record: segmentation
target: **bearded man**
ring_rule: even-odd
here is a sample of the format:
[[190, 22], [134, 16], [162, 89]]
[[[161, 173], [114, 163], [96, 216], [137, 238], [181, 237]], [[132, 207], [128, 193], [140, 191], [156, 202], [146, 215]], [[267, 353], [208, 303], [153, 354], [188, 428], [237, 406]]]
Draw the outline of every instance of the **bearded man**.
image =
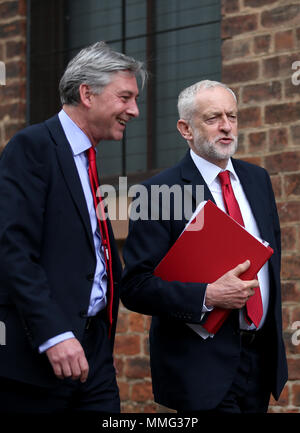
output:
[[[191, 185], [193, 189], [193, 209], [197, 206], [195, 190], [198, 185], [204, 185], [204, 200], [211, 200], [221, 209], [230, 214], [227, 201], [222, 193], [225, 189], [239, 209], [245, 228], [253, 235], [268, 241], [275, 252], [253, 280], [245, 281], [238, 277], [250, 266], [249, 260], [241, 263], [210, 284], [199, 276], [199, 283], [165, 281], [154, 275], [154, 270], [182, 232], [187, 222], [184, 217], [178, 221], [178, 209], [170, 209], [170, 218], [142, 219], [130, 221], [129, 234], [123, 251], [125, 266], [122, 282], [121, 295], [122, 302], [128, 309], [152, 316], [150, 335], [150, 356], [154, 397], [156, 402], [181, 412], [194, 411], [201, 413], [250, 413], [267, 411], [271, 392], [277, 400], [287, 379], [287, 365], [282, 333], [280, 274], [281, 249], [279, 220], [270, 179], [265, 169], [231, 157], [237, 150], [238, 125], [237, 118], [237, 100], [232, 90], [222, 83], [206, 80], [188, 87], [180, 93], [178, 102], [179, 118], [177, 128], [190, 147], [187, 154], [177, 165], [160, 173], [144, 183], [150, 193], [152, 185], [182, 186]], [[216, 307], [231, 309], [229, 316], [217, 333], [208, 336], [204, 328], [197, 333], [187, 325], [194, 324], [205, 326], [205, 322]], [[258, 292], [260, 296], [260, 315], [256, 323], [246, 320], [244, 315], [245, 305]], [[149, 200], [149, 215], [153, 214], [150, 209], [162, 210], [164, 203], [155, 203]], [[205, 252], [207, 245], [198, 245]]]

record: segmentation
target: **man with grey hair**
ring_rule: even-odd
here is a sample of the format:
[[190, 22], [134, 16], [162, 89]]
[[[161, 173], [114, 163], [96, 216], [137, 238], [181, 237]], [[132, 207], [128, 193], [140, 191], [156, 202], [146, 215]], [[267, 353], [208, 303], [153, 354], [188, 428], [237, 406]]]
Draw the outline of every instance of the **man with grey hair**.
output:
[[[187, 222], [184, 218], [180, 221], [174, 217], [178, 210], [170, 209], [170, 220], [154, 219], [130, 221], [129, 234], [123, 250], [125, 266], [121, 290], [121, 298], [125, 306], [134, 311], [152, 316], [150, 335], [150, 354], [153, 389], [155, 401], [180, 412], [197, 411], [204, 413], [242, 413], [267, 412], [271, 392], [277, 400], [287, 379], [287, 367], [282, 332], [280, 281], [280, 229], [274, 196], [269, 176], [263, 168], [232, 158], [237, 148], [237, 100], [231, 89], [222, 83], [204, 80], [182, 91], [178, 99], [179, 118], [177, 127], [181, 135], [187, 142], [190, 149], [179, 163], [146, 181], [145, 185], [150, 192], [153, 185], [179, 185], [184, 189], [187, 185], [193, 188], [193, 210], [198, 206], [196, 188], [199, 184], [204, 186], [204, 200], [210, 200], [245, 227], [252, 235], [267, 240], [275, 252], [253, 280], [243, 280], [239, 277], [249, 268], [249, 260], [238, 264], [215, 281], [205, 281], [199, 271], [198, 282], [173, 281], [171, 269], [169, 280], [164, 280], [155, 275], [155, 269], [184, 229]], [[218, 330], [208, 327], [217, 308], [227, 309], [230, 315]], [[205, 253], [207, 245], [198, 245]], [[154, 204], [149, 201], [149, 215]]]
[[6, 345], [0, 347], [0, 412], [52, 413], [73, 411], [88, 412], [120, 412], [120, 401], [113, 359], [113, 349], [118, 309], [121, 266], [110, 222], [103, 217], [103, 203], [99, 196], [96, 163], [96, 147], [101, 140], [121, 140], [128, 121], [138, 116], [137, 98], [139, 93], [136, 77], [145, 82], [146, 72], [142, 63], [113, 50], [102, 41], [81, 50], [67, 66], [59, 85], [62, 107], [58, 114], [42, 123], [28, 127], [15, 135], [7, 145], [0, 158], [0, 318], [6, 325]]

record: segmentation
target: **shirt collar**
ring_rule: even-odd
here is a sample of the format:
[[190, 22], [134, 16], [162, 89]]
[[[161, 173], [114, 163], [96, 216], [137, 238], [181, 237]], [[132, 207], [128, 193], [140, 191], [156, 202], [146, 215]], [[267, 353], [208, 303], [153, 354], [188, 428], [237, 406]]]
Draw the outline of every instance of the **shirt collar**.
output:
[[[223, 171], [220, 167], [210, 162], [196, 154], [191, 148], [190, 153], [191, 157], [195, 164], [205, 181], [209, 188], [217, 177], [219, 173]], [[232, 162], [230, 158], [224, 171], [227, 170], [229, 171], [232, 178], [238, 181], [238, 177], [233, 167]]]
[[93, 145], [91, 143], [87, 136], [78, 126], [67, 114], [62, 108], [58, 115], [64, 131], [67, 138], [69, 142], [74, 156], [84, 152]]

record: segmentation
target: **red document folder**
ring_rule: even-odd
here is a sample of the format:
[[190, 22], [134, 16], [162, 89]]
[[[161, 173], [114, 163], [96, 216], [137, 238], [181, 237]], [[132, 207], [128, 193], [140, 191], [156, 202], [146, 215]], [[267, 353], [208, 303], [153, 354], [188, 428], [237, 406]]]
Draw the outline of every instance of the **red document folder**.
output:
[[[251, 263], [249, 269], [239, 276], [242, 280], [252, 280], [261, 268], [273, 253], [273, 249], [252, 236], [247, 230], [219, 208], [212, 201], [207, 201], [189, 225], [185, 229], [155, 269], [154, 275], [168, 281], [211, 283], [215, 281], [224, 274], [249, 258]], [[214, 308], [208, 315], [203, 327], [209, 332], [215, 334], [227, 318], [231, 310], [218, 308]]]

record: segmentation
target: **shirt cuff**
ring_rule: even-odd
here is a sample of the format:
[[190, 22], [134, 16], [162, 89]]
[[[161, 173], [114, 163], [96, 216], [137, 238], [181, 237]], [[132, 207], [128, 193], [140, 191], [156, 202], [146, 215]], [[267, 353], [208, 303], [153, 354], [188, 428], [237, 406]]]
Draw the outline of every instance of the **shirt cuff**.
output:
[[64, 333], [63, 333], [56, 336], [46, 341], [46, 342], [39, 346], [39, 353], [42, 353], [49, 349], [51, 347], [61, 342], [71, 338], [75, 338], [73, 332], [69, 331]]
[[204, 297], [202, 309], [202, 313], [206, 313], [211, 311], [215, 308], [213, 306], [211, 307], [207, 307], [205, 304], [206, 299], [206, 295], [205, 293]]

